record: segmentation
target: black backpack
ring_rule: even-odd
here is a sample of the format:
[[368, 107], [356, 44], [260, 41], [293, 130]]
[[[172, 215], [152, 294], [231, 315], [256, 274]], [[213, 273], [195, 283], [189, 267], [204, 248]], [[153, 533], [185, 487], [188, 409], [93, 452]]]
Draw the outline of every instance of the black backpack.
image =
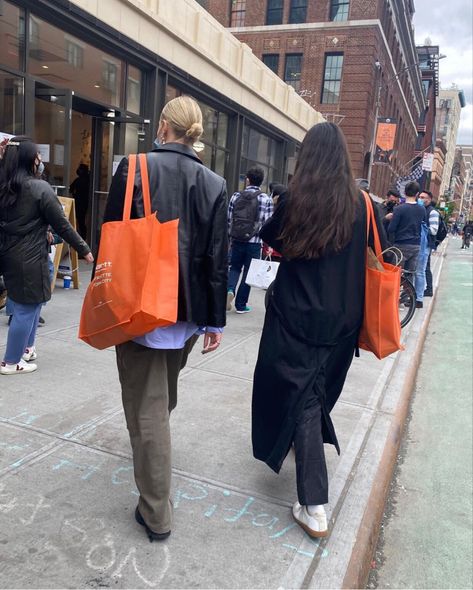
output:
[[446, 237], [448, 232], [447, 226], [444, 220], [440, 214], [439, 216], [439, 224], [437, 233], [435, 237], [435, 242], [437, 245], [441, 243]]
[[231, 233], [231, 237], [238, 241], [247, 242], [256, 235], [261, 230], [259, 219], [259, 196], [263, 191], [246, 190], [241, 192], [234, 202], [232, 217]]

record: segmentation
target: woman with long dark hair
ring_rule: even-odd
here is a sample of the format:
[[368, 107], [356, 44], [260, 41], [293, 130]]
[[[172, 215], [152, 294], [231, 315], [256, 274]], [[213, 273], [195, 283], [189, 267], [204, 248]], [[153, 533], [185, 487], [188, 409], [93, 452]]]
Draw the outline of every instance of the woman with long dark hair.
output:
[[355, 185], [345, 139], [339, 128], [331, 123], [321, 123], [310, 129], [303, 141], [295, 172], [287, 193], [280, 198], [275, 214], [262, 229], [261, 236], [265, 242], [282, 253], [283, 257], [268, 306], [254, 378], [252, 417], [253, 455], [278, 473], [292, 444], [295, 450], [298, 500], [293, 507], [294, 518], [312, 537], [322, 537], [328, 534], [327, 520], [324, 506], [328, 501], [328, 482], [323, 443], [327, 442], [339, 447], [330, 413], [341, 392], [356, 348], [363, 317], [367, 214], [362, 194]]
[[37, 370], [37, 365], [31, 362], [36, 359], [35, 339], [41, 306], [52, 297], [48, 266], [48, 248], [47, 231], [49, 225], [89, 263], [94, 261], [90, 249], [66, 219], [63, 209], [52, 188], [47, 182], [36, 178], [41, 159], [37, 145], [24, 135], [9, 139], [0, 161], [0, 273], [3, 277], [13, 309], [12, 320], [9, 329], [4, 359], [0, 366], [0, 375], [26, 374]]

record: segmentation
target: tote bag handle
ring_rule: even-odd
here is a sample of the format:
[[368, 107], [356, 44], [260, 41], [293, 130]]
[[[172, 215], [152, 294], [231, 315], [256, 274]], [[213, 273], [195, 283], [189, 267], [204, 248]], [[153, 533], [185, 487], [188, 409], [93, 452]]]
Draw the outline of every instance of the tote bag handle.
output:
[[365, 200], [367, 212], [367, 246], [368, 244], [369, 236], [369, 232], [370, 226], [372, 227], [374, 239], [374, 248], [376, 257], [378, 258], [382, 257], [382, 252], [381, 243], [377, 226], [374, 213], [373, 206], [370, 198], [366, 192], [362, 191]]
[[[129, 164], [123, 214], [123, 221], [129, 221], [131, 217], [131, 211], [134, 188], [134, 183], [136, 171], [136, 164], [137, 158], [136, 154], [129, 155]], [[151, 215], [151, 203], [149, 181], [146, 154], [139, 154], [139, 159], [141, 176], [144, 211], [145, 217]]]

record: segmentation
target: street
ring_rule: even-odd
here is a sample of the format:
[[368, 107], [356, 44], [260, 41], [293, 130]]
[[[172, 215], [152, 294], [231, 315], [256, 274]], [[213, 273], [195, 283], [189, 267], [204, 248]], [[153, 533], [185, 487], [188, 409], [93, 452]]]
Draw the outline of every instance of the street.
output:
[[443, 275], [427, 337], [412, 403], [409, 422], [400, 451], [398, 463], [381, 528], [381, 537], [376, 554], [376, 565], [371, 574], [369, 588], [471, 588], [473, 584], [472, 573], [472, 497], [471, 492], [472, 474], [472, 362], [471, 353], [473, 310], [473, 275], [471, 250], [460, 250], [461, 239], [450, 239]]

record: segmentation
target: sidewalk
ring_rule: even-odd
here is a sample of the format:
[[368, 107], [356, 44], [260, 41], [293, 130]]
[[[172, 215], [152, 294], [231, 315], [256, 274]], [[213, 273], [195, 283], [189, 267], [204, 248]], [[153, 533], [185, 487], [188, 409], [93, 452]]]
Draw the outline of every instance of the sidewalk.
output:
[[[0, 378], [0, 588], [24, 588], [335, 588], [364, 586], [391, 475], [432, 304], [417, 312], [404, 335], [406, 350], [380, 362], [370, 353], [355, 359], [342, 397], [333, 413], [343, 455], [339, 459], [332, 447], [326, 446], [330, 481], [330, 537], [315, 543], [293, 521], [290, 509], [296, 498], [294, 459], [290, 454], [279, 476], [252, 458], [250, 439], [251, 382], [263, 319], [263, 292], [252, 291], [253, 314], [239, 316], [231, 312], [221, 349], [204, 358], [196, 348], [181, 378], [179, 404], [172, 418], [175, 521], [169, 542], [151, 544], [133, 518], [137, 497], [134, 484], [128, 435], [123, 416], [113, 351], [97, 352], [77, 340], [77, 325], [83, 291], [56, 289], [52, 302], [43, 311], [47, 324], [38, 331], [39, 371], [24, 377]], [[0, 315], [0, 355], [6, 342], [6, 320]], [[440, 255], [433, 258], [434, 274], [437, 278], [443, 260]], [[81, 272], [82, 284], [86, 286], [90, 271]]]

